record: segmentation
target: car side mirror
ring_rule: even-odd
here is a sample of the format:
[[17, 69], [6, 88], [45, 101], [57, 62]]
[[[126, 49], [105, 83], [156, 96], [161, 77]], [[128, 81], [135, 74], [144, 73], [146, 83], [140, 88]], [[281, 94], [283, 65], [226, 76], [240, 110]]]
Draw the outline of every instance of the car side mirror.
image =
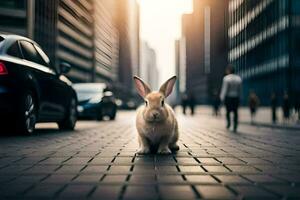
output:
[[63, 62], [61, 63], [60, 64], [60, 70], [62, 74], [67, 74], [71, 69], [71, 65], [69, 63]]

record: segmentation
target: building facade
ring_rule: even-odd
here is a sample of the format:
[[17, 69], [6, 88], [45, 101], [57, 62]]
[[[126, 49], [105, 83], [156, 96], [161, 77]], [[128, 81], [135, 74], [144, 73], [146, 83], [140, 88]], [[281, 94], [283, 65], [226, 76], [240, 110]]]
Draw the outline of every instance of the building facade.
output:
[[139, 8], [136, 0], [86, 0], [82, 1], [60, 0], [6, 0], [0, 2], [0, 32], [18, 34], [28, 37], [39, 43], [49, 56], [55, 67], [59, 70], [59, 63], [64, 62], [71, 63], [72, 69], [67, 75], [73, 82], [109, 82], [116, 86], [120, 85], [127, 90], [132, 90], [132, 75], [138, 71], [139, 67]]
[[154, 90], [158, 90], [159, 85], [158, 87], [159, 76], [158, 72], [157, 65], [156, 53], [154, 49], [150, 47], [148, 43], [144, 41], [143, 41], [141, 45], [141, 60], [140, 75], [139, 75], [144, 81], [148, 83], [150, 87]]
[[192, 14], [185, 14], [182, 18], [182, 34], [186, 51], [185, 55], [186, 63], [185, 61], [186, 69], [186, 92], [194, 94], [198, 103], [202, 104], [202, 103], [206, 104], [210, 102], [213, 93], [220, 90], [222, 79], [227, 63], [228, 37], [227, 39], [228, 19], [228, 0], [194, 0], [194, 10]]
[[7, 0], [5, 1], [0, 1], [0, 31], [6, 33], [13, 33], [21, 35], [30, 37], [31, 39], [33, 36], [33, 28], [34, 14], [33, 9], [34, 11], [34, 1], [32, 0], [24, 1], [26, 0]]
[[235, 67], [238, 74], [240, 74], [243, 80], [243, 97], [244, 103], [251, 90], [257, 93], [260, 99], [262, 104], [266, 105], [270, 104], [270, 97], [272, 93], [276, 93], [280, 98], [287, 91], [294, 101], [300, 94], [300, 50], [299, 46], [300, 36], [300, 1], [296, 0], [262, 0], [258, 1], [248, 0], [231, 0], [229, 7], [230, 16], [229, 21], [230, 26], [228, 30], [230, 50], [228, 56], [230, 61]]
[[119, 66], [118, 77], [120, 85], [124, 90], [128, 90], [133, 91], [133, 75], [138, 74], [139, 66], [139, 53], [140, 49], [139, 34], [139, 6], [136, 0], [118, 0], [118, 14], [117, 25], [119, 32]]

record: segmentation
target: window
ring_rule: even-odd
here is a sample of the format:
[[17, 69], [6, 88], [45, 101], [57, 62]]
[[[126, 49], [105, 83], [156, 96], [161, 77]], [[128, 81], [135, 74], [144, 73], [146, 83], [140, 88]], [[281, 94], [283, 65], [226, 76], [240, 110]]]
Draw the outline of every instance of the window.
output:
[[22, 57], [19, 46], [17, 41], [15, 42], [8, 48], [7, 53], [8, 55], [19, 58], [23, 58]]
[[23, 55], [26, 60], [31, 61], [45, 66], [49, 66], [48, 65], [43, 59], [37, 51], [32, 43], [25, 41], [20, 41], [20, 44], [22, 49]]
[[46, 54], [44, 52], [38, 45], [34, 45], [39, 54], [47, 64], [48, 66], [50, 64], [50, 60]]

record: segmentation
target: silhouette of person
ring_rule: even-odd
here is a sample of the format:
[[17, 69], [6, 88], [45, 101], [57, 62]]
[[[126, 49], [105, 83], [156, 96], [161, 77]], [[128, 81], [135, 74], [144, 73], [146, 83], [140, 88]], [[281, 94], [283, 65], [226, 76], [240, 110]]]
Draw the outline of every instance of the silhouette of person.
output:
[[222, 88], [220, 96], [221, 101], [225, 103], [226, 109], [227, 129], [229, 129], [231, 125], [231, 120], [230, 115], [233, 111], [234, 118], [233, 123], [234, 121], [233, 130], [235, 132], [237, 131], [238, 123], [238, 109], [240, 101], [241, 92], [242, 86], [242, 79], [237, 75], [235, 73], [233, 66], [229, 65], [226, 70], [226, 75], [223, 79]]
[[183, 113], [185, 116], [186, 112], [186, 108], [188, 105], [188, 96], [185, 92], [182, 96], [181, 103], [183, 109]]
[[272, 117], [272, 121], [273, 123], [277, 123], [277, 112], [276, 114], [278, 102], [277, 96], [275, 92], [273, 92], [271, 96], [271, 107]]
[[285, 92], [283, 98], [283, 106], [282, 104], [283, 113], [284, 121], [287, 122], [289, 121], [290, 115], [290, 106], [291, 108], [289, 96], [287, 92]]
[[253, 123], [259, 103], [259, 99], [254, 91], [251, 91], [249, 95], [248, 104], [251, 116], [251, 123]]
[[195, 108], [196, 100], [194, 95], [193, 92], [191, 92], [188, 98], [188, 103], [191, 110], [191, 115], [194, 115], [195, 111]]
[[220, 104], [221, 102], [219, 97], [218, 92], [216, 89], [213, 93], [212, 99], [213, 101], [213, 115], [218, 116], [219, 114], [219, 110]]

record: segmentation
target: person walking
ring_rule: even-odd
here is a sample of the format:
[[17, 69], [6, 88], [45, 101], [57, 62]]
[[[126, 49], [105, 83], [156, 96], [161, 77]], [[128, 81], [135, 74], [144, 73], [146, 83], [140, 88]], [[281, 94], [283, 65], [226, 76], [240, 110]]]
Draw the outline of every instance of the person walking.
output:
[[186, 108], [188, 104], [188, 97], [186, 93], [185, 92], [182, 96], [181, 103], [183, 111], [183, 114], [186, 115]]
[[271, 106], [272, 116], [272, 120], [273, 124], [277, 123], [277, 112], [276, 114], [277, 110], [277, 106], [278, 102], [276, 93], [274, 91], [271, 96]]
[[259, 103], [259, 99], [255, 92], [253, 91], [251, 91], [249, 95], [248, 104], [250, 112], [251, 118], [251, 124], [255, 123], [254, 122], [254, 119], [256, 115], [256, 113]]
[[213, 115], [215, 116], [219, 116], [220, 99], [220, 98], [217, 90], [216, 89], [213, 93], [212, 99], [213, 103]]
[[231, 125], [231, 119], [230, 115], [233, 111], [234, 118], [233, 123], [234, 121], [233, 130], [235, 132], [237, 131], [238, 123], [238, 108], [240, 101], [241, 92], [242, 86], [242, 81], [241, 77], [235, 74], [233, 66], [228, 66], [226, 70], [226, 75], [223, 79], [222, 87], [221, 91], [220, 96], [221, 101], [225, 103], [226, 109], [227, 129], [229, 129]]
[[288, 93], [286, 91], [283, 97], [283, 103], [282, 107], [283, 111], [284, 122], [287, 123], [288, 123], [288, 122], [290, 118], [290, 108], [291, 110], [290, 106], [291, 107]]
[[196, 100], [194, 94], [191, 92], [189, 95], [188, 99], [188, 103], [191, 111], [191, 115], [194, 115], [195, 111]]

